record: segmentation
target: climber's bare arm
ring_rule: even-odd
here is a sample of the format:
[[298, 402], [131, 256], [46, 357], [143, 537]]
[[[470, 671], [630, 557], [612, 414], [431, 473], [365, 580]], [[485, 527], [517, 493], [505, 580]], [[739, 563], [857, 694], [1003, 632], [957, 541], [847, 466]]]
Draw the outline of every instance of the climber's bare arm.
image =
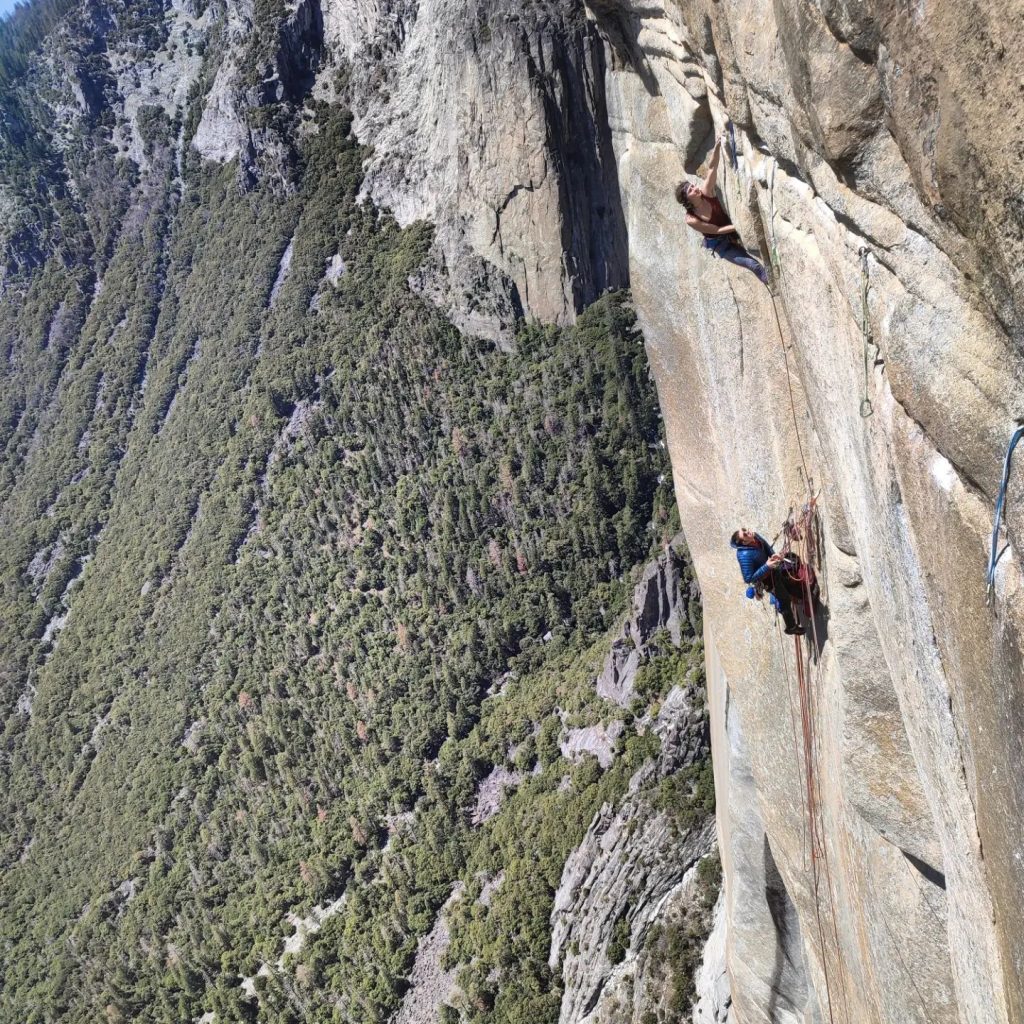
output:
[[731, 234], [736, 231], [735, 227], [730, 224], [722, 226], [716, 226], [706, 222], [702, 221], [693, 214], [688, 214], [686, 217], [686, 224], [703, 235], [712, 236]]
[[700, 188], [700, 190], [704, 196], [709, 198], [714, 196], [717, 178], [717, 173], [721, 152], [722, 140], [720, 136], [716, 141], [710, 158], [708, 174]]

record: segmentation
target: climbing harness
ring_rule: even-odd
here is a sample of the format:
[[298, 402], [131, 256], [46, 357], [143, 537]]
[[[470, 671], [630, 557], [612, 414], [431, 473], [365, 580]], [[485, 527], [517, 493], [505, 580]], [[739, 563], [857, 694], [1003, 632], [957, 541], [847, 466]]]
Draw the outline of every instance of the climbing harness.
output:
[[859, 250], [861, 273], [861, 327], [863, 338], [864, 383], [864, 392], [860, 405], [860, 417], [869, 418], [873, 413], [873, 408], [869, 396], [870, 375], [869, 370], [869, 348], [872, 343], [872, 335], [869, 315], [868, 296], [870, 284], [868, 259], [869, 249], [865, 246]]
[[995, 576], [998, 559], [997, 552], [1000, 526], [1004, 518], [1004, 511], [1005, 499], [1014, 449], [1024, 434], [1024, 425], [1020, 425], [1016, 429], [1010, 440], [1005, 457], [1001, 482], [996, 502], [987, 575], [987, 584], [986, 593], [987, 603], [991, 604], [994, 596]]

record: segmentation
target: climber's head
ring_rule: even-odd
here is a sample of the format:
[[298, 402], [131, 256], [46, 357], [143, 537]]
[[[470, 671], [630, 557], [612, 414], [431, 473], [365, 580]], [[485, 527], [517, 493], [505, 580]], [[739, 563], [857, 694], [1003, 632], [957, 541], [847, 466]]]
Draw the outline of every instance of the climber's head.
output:
[[689, 213], [695, 213], [691, 196], [692, 192], [696, 191], [696, 187], [691, 183], [685, 180], [678, 183], [675, 189], [675, 197], [677, 202], [684, 206]]
[[732, 534], [731, 541], [731, 547], [753, 547], [757, 546], [759, 542], [756, 533], [746, 528], [741, 527]]

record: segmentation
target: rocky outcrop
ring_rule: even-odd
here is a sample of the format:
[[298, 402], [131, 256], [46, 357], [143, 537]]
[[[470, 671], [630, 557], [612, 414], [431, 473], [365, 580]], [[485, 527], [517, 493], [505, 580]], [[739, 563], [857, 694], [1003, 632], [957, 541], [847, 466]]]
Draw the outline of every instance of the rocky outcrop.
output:
[[[985, 604], [984, 565], [1002, 454], [1024, 400], [1020, 307], [1018, 171], [1005, 163], [1018, 137], [1022, 101], [1006, 57], [1019, 44], [1020, 22], [976, 2], [912, 8], [787, 1], [753, 9], [737, 2], [589, 0], [608, 47], [608, 101], [629, 240], [631, 285], [659, 384], [683, 525], [703, 593], [733, 995], [742, 1020], [1009, 1021], [1021, 1019], [1024, 930], [1015, 909], [1022, 883], [1021, 726], [1023, 592], [1017, 555], [1024, 526], [1024, 476], [1011, 482], [1007, 533], [991, 608]], [[793, 650], [778, 643], [769, 612], [747, 604], [727, 539], [744, 522], [772, 537], [789, 510], [817, 494], [827, 622], [811, 667], [816, 769], [829, 878], [814, 891], [801, 798], [806, 768], [793, 721]], [[735, 170], [725, 160], [719, 189], [751, 250], [778, 254], [777, 303], [749, 272], [709, 259], [685, 227], [671, 190], [684, 173], [698, 173], [726, 120], [733, 121], [739, 156]]]
[[[733, 1024], [730, 984], [725, 961], [725, 925], [724, 902], [720, 897], [711, 909], [704, 907], [708, 896], [700, 877], [700, 867], [708, 861], [704, 860], [691, 867], [682, 880], [659, 904], [655, 921], [642, 946], [612, 971], [595, 1007], [583, 1020], [587, 1024], [648, 1024], [652, 1021], [691, 1021], [695, 1024]], [[670, 961], [670, 951], [685, 938], [704, 943], [703, 956], [696, 967], [692, 991], [684, 998], [680, 998], [679, 985], [685, 985]], [[681, 1009], [694, 999], [692, 1014]]]
[[724, 900], [720, 892], [713, 911], [713, 924], [705, 945], [704, 955], [695, 979], [695, 987], [698, 999], [694, 1007], [693, 1024], [733, 1024], [731, 987], [726, 964], [726, 921]]
[[[366, 167], [365, 194], [404, 225], [429, 220], [437, 229], [431, 260], [414, 276], [414, 285], [449, 311], [458, 325], [474, 334], [505, 340], [522, 315], [564, 323], [606, 290], [627, 283], [626, 245], [604, 96], [605, 49], [578, 1], [500, 4], [492, 0], [380, 0], [367, 4], [342, 1], [297, 4], [275, 34], [258, 24], [251, 0], [228, 0], [222, 33], [223, 54], [206, 97], [193, 145], [204, 158], [223, 162], [238, 159], [245, 179], [260, 174], [287, 179], [287, 144], [271, 126], [277, 112], [295, 105], [312, 88], [317, 97], [344, 103], [355, 112], [354, 131], [371, 149]], [[251, 67], [261, 34], [272, 37], [259, 76]]]
[[345, 70], [344, 93], [355, 111], [357, 136], [374, 148], [367, 169], [366, 191], [377, 204], [392, 211], [401, 225], [424, 218], [438, 226], [434, 265], [422, 287], [454, 312], [459, 323], [473, 333], [499, 337], [521, 314], [564, 323], [605, 289], [626, 283], [625, 241], [604, 101], [604, 49], [576, 2], [499, 3], [494, 0], [380, 0], [372, 5], [338, 2], [325, 5], [326, 40]]
[[679, 646], [684, 635], [692, 637], [699, 628], [699, 589], [691, 574], [686, 574], [686, 560], [676, 552], [675, 546], [681, 545], [682, 538], [677, 536], [662, 555], [647, 567], [634, 593], [632, 611], [623, 628], [621, 637], [614, 642], [597, 681], [597, 693], [625, 708], [629, 707], [633, 697], [637, 671], [649, 656], [651, 643], [663, 631], [674, 646]]
[[[659, 918], [665, 902], [683, 887], [691, 867], [714, 847], [713, 820], [699, 813], [682, 828], [670, 809], [657, 800], [657, 781], [685, 769], [699, 767], [708, 757], [707, 721], [699, 686], [691, 683], [687, 688], [673, 688], [652, 727], [661, 741], [660, 754], [633, 775], [627, 796], [616, 810], [606, 804], [592, 823], [582, 844], [571, 854], [565, 865], [552, 914], [551, 969], [562, 973], [564, 988], [560, 1017], [562, 1024], [586, 1020], [600, 1021], [619, 1004], [627, 978], [632, 979], [651, 926]], [[637, 1012], [649, 1010], [652, 1001], [639, 997], [636, 1003]]]
[[523, 773], [509, 770], [503, 766], [496, 766], [481, 782], [477, 791], [476, 802], [470, 816], [471, 823], [476, 826], [484, 823], [498, 813], [508, 791], [514, 791], [522, 782], [524, 778]]
[[423, 1022], [437, 1020], [442, 1008], [452, 996], [456, 988], [456, 969], [444, 969], [443, 960], [451, 940], [446, 910], [462, 896], [463, 888], [461, 884], [456, 886], [439, 913], [430, 932], [420, 939], [415, 960], [409, 979], [409, 987], [398, 1010], [393, 1019], [393, 1024], [419, 1024]]

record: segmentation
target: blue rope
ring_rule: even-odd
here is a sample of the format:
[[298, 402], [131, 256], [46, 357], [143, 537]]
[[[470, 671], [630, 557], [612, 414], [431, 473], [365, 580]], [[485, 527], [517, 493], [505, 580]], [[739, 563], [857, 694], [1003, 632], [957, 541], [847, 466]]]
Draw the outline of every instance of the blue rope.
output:
[[728, 128], [730, 136], [730, 162], [734, 170], [738, 169], [738, 163], [734, 129], [733, 123], [730, 119], [728, 123]]
[[1010, 441], [1005, 458], [1001, 483], [996, 504], [987, 577], [987, 592], [990, 598], [994, 589], [999, 533], [999, 528], [1004, 516], [1004, 506], [1013, 453], [1016, 446], [1024, 435], [1024, 425], [1017, 427]]

